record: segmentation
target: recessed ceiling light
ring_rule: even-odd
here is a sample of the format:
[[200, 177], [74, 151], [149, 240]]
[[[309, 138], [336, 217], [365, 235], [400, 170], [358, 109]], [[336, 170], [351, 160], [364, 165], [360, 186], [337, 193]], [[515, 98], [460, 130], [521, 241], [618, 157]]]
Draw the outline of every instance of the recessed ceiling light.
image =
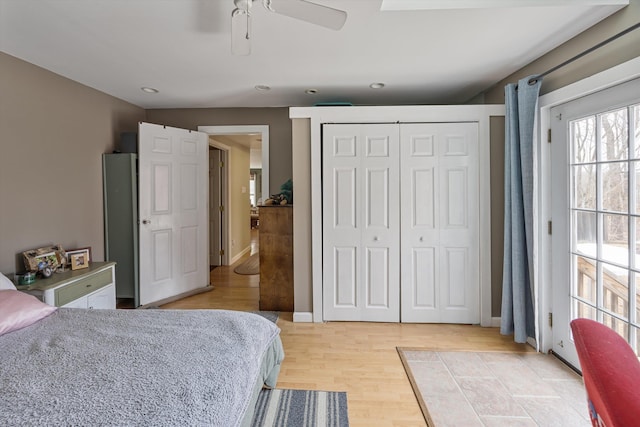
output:
[[256, 90], [261, 91], [269, 91], [271, 88], [269, 86], [265, 85], [256, 85], [255, 88]]
[[141, 87], [141, 90], [146, 93], [158, 93], [159, 91], [157, 89], [149, 87]]
[[310, 95], [317, 94], [318, 92], [318, 90], [316, 89], [309, 89], [305, 90], [305, 93]]
[[384, 87], [385, 85], [385, 84], [380, 82], [376, 82], [369, 85], [371, 89], [380, 89]]

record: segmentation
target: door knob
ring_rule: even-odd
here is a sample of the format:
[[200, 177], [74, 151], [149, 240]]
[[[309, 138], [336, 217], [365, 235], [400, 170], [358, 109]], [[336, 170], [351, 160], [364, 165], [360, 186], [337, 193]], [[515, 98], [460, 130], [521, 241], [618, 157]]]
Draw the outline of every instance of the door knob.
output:
[[374, 241], [378, 241], [379, 240], [378, 236], [374, 236], [373, 239]]
[[146, 219], [145, 219], [141, 222], [146, 225], [146, 224], [150, 224], [151, 222], [150, 220]]
[[424, 240], [425, 239], [421, 236], [419, 239], [420, 242], [423, 242]]

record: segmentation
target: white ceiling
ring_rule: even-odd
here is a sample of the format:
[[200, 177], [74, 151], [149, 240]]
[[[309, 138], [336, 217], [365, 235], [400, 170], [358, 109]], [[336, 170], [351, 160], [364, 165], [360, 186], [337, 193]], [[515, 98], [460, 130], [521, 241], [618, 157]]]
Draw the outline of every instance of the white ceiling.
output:
[[[618, 0], [558, 0], [564, 6], [548, 6], [549, 0], [542, 1], [540, 7], [495, 7], [479, 9], [380, 11], [381, 0], [313, 0], [318, 3], [347, 11], [348, 17], [342, 30], [334, 31], [270, 12], [256, 3], [253, 8], [252, 54], [248, 56], [232, 56], [230, 52], [230, 19], [233, 0], [0, 0], [0, 50], [17, 57], [144, 108], [308, 106], [320, 102], [346, 102], [367, 105], [462, 103], [620, 8]], [[148, 95], [139, 89], [144, 86], [156, 88], [160, 93]], [[376, 90], [368, 87], [372, 82], [383, 82], [386, 87]], [[268, 85], [272, 90], [264, 92], [255, 91], [255, 85]], [[310, 87], [319, 91], [314, 95], [304, 94]], [[524, 0], [512, 0], [514, 6]]]

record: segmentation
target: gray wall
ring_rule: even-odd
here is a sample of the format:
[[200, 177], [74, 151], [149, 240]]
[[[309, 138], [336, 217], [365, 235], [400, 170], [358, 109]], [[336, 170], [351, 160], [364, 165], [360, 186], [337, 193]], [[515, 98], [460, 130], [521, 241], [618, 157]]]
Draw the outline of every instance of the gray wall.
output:
[[299, 312], [312, 312], [312, 275], [311, 228], [311, 141], [310, 136], [311, 128], [310, 119], [293, 119], [292, 130], [293, 139], [292, 146], [294, 193], [293, 215], [294, 275], [294, 311]]
[[491, 287], [492, 291], [491, 300], [491, 311], [492, 317], [499, 317], [501, 314], [502, 282], [502, 260], [503, 262], [504, 234], [504, 161], [499, 162], [494, 159], [504, 159], [505, 122], [504, 117], [490, 117], [490, 154], [491, 168], [490, 172], [491, 192], [490, 209], [491, 207]]
[[[270, 190], [269, 195], [280, 192], [280, 186], [286, 181], [292, 177], [292, 157], [291, 146], [292, 134], [288, 108], [230, 108], [226, 109], [214, 108], [204, 108], [200, 109], [157, 109], [147, 110], [147, 122], [195, 130], [200, 126], [215, 125], [269, 125], [269, 182]], [[264, 194], [263, 198], [269, 196]]]
[[94, 260], [103, 260], [104, 255], [101, 154], [112, 151], [120, 132], [137, 130], [137, 122], [145, 119], [145, 110], [0, 52], [0, 271], [8, 274], [22, 269], [22, 261], [15, 255], [25, 250], [56, 243], [68, 248], [91, 246]]

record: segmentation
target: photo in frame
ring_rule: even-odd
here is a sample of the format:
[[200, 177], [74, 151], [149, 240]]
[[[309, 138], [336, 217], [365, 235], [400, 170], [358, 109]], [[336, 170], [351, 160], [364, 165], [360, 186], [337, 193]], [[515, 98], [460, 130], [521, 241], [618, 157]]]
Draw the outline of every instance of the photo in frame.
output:
[[75, 253], [69, 256], [71, 266], [71, 270], [76, 270], [86, 268], [89, 266], [89, 260], [87, 252], [81, 252]]
[[48, 268], [54, 271], [57, 267], [65, 262], [65, 252], [61, 245], [56, 245], [54, 246], [50, 246], [29, 250], [22, 253], [26, 271], [36, 272]]
[[91, 247], [83, 247], [85, 248], [80, 248], [68, 250], [66, 252], [66, 256], [67, 264], [71, 266], [72, 256], [73, 255], [80, 254], [84, 255], [86, 260], [87, 264], [91, 261]]

